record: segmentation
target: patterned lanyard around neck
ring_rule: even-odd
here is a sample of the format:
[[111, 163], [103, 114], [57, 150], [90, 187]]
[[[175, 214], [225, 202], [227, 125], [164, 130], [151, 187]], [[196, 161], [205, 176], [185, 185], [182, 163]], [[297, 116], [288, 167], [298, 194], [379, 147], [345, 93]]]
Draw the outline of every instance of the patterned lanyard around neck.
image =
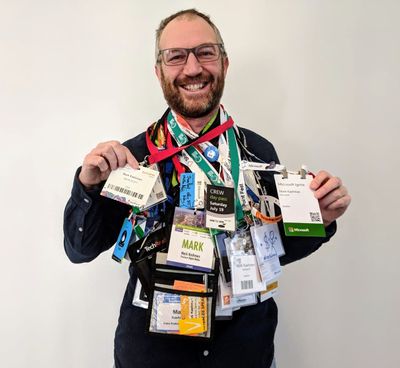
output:
[[[179, 146], [187, 144], [190, 138], [191, 139], [197, 138], [198, 136], [194, 131], [189, 128], [189, 124], [184, 124], [185, 126], [178, 121], [183, 118], [178, 118], [171, 110], [167, 117], [168, 130]], [[190, 146], [184, 149], [188, 154], [206, 175], [212, 184], [222, 186], [226, 184], [224, 182], [214, 168], [197, 148], [193, 146]], [[227, 130], [228, 152], [230, 159], [230, 172], [234, 185], [235, 191], [237, 191], [239, 179], [239, 166], [240, 160], [239, 151], [233, 126]], [[243, 218], [243, 209], [237, 195], [236, 198], [236, 214], [239, 221]], [[220, 112], [220, 116], [221, 124], [225, 122], [230, 118], [221, 105]], [[207, 147], [208, 142], [203, 144]], [[210, 125], [210, 122], [205, 126]]]

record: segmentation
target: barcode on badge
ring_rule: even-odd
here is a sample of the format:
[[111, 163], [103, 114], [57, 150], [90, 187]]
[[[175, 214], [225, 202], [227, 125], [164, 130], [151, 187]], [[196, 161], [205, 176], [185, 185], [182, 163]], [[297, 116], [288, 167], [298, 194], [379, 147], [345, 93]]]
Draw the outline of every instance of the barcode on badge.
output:
[[143, 195], [125, 188], [119, 187], [121, 186], [116, 186], [112, 184], [108, 184], [107, 187], [107, 189], [115, 190], [116, 191], [130, 196], [134, 198], [143, 199]]
[[320, 214], [317, 212], [310, 212], [309, 215], [310, 213], [310, 218], [311, 222], [321, 222]]
[[241, 289], [243, 290], [252, 289], [253, 287], [253, 280], [241, 280]]

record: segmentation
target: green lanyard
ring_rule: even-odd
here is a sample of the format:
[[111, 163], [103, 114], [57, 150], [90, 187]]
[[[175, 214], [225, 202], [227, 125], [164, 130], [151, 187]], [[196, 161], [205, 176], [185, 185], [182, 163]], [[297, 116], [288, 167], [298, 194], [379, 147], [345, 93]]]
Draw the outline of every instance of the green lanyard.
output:
[[[185, 149], [188, 154], [202, 170], [213, 185], [224, 186], [224, 183], [213, 167], [195, 147], [191, 146]], [[239, 154], [234, 128], [227, 129], [227, 132], [229, 152], [231, 160], [231, 172], [234, 183], [235, 192], [237, 192], [239, 177]], [[179, 146], [186, 144], [189, 140], [185, 133], [182, 130], [173, 115], [171, 111], [170, 111], [167, 118], [168, 126], [172, 135]], [[239, 199], [236, 193], [235, 199], [236, 205], [236, 217], [238, 222], [240, 223], [244, 216], [242, 207]], [[210, 121], [206, 126], [207, 130], [211, 126]], [[215, 120], [215, 115], [211, 120]]]
[[[228, 142], [229, 152], [231, 160], [231, 172], [235, 187], [235, 192], [237, 192], [238, 185], [239, 179], [239, 173], [240, 167], [239, 169], [240, 162], [236, 138], [233, 127], [227, 130]], [[243, 209], [237, 194], [236, 195], [236, 216], [239, 222], [243, 219], [244, 215], [243, 213]]]

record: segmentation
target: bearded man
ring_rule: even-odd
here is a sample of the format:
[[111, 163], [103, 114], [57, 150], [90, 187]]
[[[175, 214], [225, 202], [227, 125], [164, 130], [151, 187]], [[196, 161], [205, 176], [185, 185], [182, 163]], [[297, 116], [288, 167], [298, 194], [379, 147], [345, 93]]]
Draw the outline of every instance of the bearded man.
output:
[[[117, 141], [110, 141], [98, 144], [85, 158], [75, 177], [71, 197], [66, 207], [64, 226], [66, 252], [71, 261], [76, 263], [89, 262], [116, 243], [121, 225], [130, 212], [130, 207], [100, 195], [102, 186], [112, 171], [127, 165], [134, 169], [140, 168], [138, 162], [146, 161], [147, 156], [182, 146], [188, 147], [168, 156], [158, 162], [160, 175], [166, 190], [168, 200], [160, 204], [156, 204], [143, 215], [148, 223], [161, 221], [171, 226], [173, 211], [179, 204], [180, 181], [183, 173], [193, 171], [198, 157], [221, 177], [214, 180], [231, 181], [235, 184], [235, 177], [225, 170], [227, 162], [234, 172], [235, 161], [227, 159], [232, 148], [239, 147], [239, 157], [266, 163], [279, 162], [275, 149], [269, 141], [248, 129], [235, 127], [233, 138], [237, 145], [228, 145], [229, 137], [228, 131], [210, 135], [232, 119], [220, 104], [229, 61], [220, 32], [207, 16], [193, 9], [189, 9], [174, 14], [162, 21], [156, 34], [156, 57], [155, 72], [159, 80], [168, 108], [161, 118], [144, 132], [122, 144]], [[116, 368], [147, 367], [232, 367], [271, 367], [274, 363], [274, 335], [277, 323], [277, 307], [272, 297], [232, 312], [231, 318], [221, 320], [210, 314], [213, 325], [213, 339], [176, 339], [175, 335], [165, 336], [146, 333], [149, 329], [145, 309], [132, 304], [137, 283], [137, 269], [132, 261], [129, 268], [130, 276], [121, 307], [115, 338], [114, 358]], [[311, 182], [310, 187], [319, 203], [326, 237], [287, 237], [279, 224], [285, 253], [279, 259], [282, 266], [309, 255], [330, 239], [336, 230], [336, 219], [344, 213], [350, 202], [350, 197], [340, 179], [321, 170]], [[270, 173], [264, 171], [258, 178], [262, 191], [276, 196], [276, 188]], [[207, 133], [211, 140], [192, 145]], [[190, 156], [190, 147], [195, 147], [198, 156]], [[152, 229], [146, 225], [146, 231], [151, 233]], [[178, 135], [174, 129], [178, 126], [180, 130]], [[236, 208], [236, 214], [245, 210]]]

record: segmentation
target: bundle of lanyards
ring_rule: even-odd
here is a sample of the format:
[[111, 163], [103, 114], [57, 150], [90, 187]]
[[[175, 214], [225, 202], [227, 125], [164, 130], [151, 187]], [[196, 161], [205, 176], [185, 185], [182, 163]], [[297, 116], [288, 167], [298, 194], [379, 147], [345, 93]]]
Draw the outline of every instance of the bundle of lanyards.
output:
[[[275, 206], [279, 206], [279, 202], [276, 198], [269, 196], [261, 182], [258, 170], [265, 171], [280, 172], [284, 171], [284, 166], [272, 162], [266, 163], [249, 151], [247, 147], [245, 137], [234, 124], [233, 120], [221, 106], [219, 112], [220, 124], [212, 130], [206, 131], [213, 123], [218, 113], [213, 117], [203, 130], [201, 136], [194, 132], [186, 121], [172, 111], [169, 111], [163, 125], [155, 123], [147, 130], [146, 141], [150, 154], [145, 160], [145, 164], [152, 165], [170, 159], [175, 170], [168, 169], [168, 162], [160, 174], [163, 178], [168, 194], [171, 187], [177, 185], [182, 174], [189, 170], [206, 183], [205, 185], [212, 184], [218, 186], [230, 187], [235, 189], [235, 202], [236, 230], [241, 233], [250, 226], [264, 223], [275, 224], [281, 220], [281, 215], [275, 216]], [[204, 209], [204, 190], [197, 192], [193, 210]], [[159, 211], [159, 207], [155, 206], [146, 217], [154, 219]], [[150, 232], [154, 224], [147, 223], [145, 233]], [[218, 148], [211, 143], [218, 136]], [[219, 163], [219, 173], [215, 167], [215, 163]], [[140, 229], [138, 236], [143, 237], [143, 233]], [[210, 229], [211, 233], [215, 235], [215, 231]], [[173, 201], [170, 195], [169, 202]], [[133, 214], [139, 211], [134, 209]]]
[[[281, 216], [270, 216], [274, 211], [272, 204], [279, 205], [278, 200], [267, 195], [265, 189], [261, 184], [261, 178], [257, 171], [284, 172], [285, 167], [272, 162], [266, 163], [248, 150], [245, 136], [240, 137], [240, 133], [232, 119], [221, 105], [219, 113], [220, 125], [207, 133], [207, 129], [212, 125], [217, 114], [209, 122], [201, 132], [206, 133], [200, 136], [192, 130], [188, 123], [172, 111], [168, 113], [164, 127], [159, 126], [156, 132], [151, 129], [155, 127], [155, 123], [146, 134], [147, 145], [151, 155], [145, 158], [145, 163], [152, 164], [171, 158], [175, 169], [172, 178], [165, 185], [176, 185], [181, 174], [190, 171], [200, 177], [205, 177], [205, 185], [210, 184], [235, 188], [236, 196], [236, 219], [238, 228], [243, 227], [243, 219], [249, 224], [253, 223], [252, 216], [268, 223], [275, 223], [281, 220]], [[195, 209], [201, 209], [205, 201], [201, 197], [205, 192], [200, 192], [195, 204]], [[219, 162], [220, 169], [219, 173], [211, 163]], [[210, 141], [218, 137], [218, 149]], [[245, 156], [246, 160], [241, 160], [241, 155]], [[178, 147], [174, 147], [173, 138]], [[150, 137], [155, 137], [155, 143]]]

